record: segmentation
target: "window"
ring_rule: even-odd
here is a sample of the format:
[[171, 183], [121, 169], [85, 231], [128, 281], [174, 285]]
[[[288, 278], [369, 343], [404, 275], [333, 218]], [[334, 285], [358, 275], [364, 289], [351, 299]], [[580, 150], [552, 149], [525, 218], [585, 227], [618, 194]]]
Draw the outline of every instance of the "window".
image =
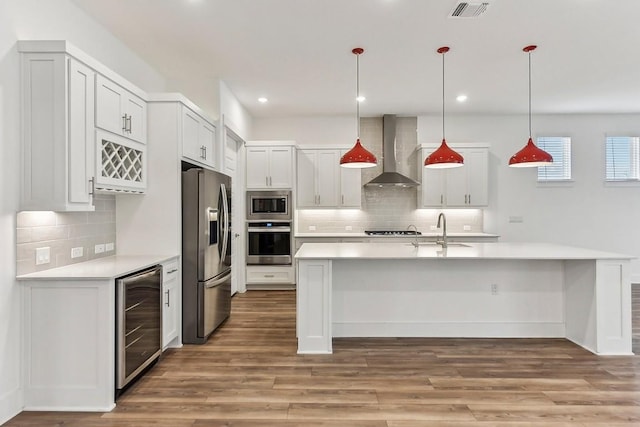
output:
[[605, 145], [605, 177], [606, 181], [636, 181], [640, 180], [640, 174], [639, 137], [607, 137]]
[[548, 166], [538, 167], [538, 182], [559, 181], [567, 181], [571, 180], [571, 137], [537, 137], [537, 146], [549, 153], [553, 158], [553, 163]]

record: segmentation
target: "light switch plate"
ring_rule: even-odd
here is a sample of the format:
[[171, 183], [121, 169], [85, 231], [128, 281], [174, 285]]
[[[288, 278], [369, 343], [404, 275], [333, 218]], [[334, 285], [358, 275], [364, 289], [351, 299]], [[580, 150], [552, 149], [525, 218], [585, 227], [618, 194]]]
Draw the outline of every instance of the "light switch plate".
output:
[[50, 263], [50, 247], [42, 247], [36, 249], [36, 265], [40, 265]]
[[110, 242], [105, 244], [105, 249], [108, 253], [108, 251], [113, 251], [114, 249], [114, 243], [112, 242]]
[[103, 244], [97, 244], [96, 246], [95, 244], [95, 248], [94, 252], [97, 253], [95, 254], [102, 253], [105, 251], [105, 245]]
[[471, 230], [471, 226], [469, 225], [463, 225], [463, 231], [469, 231]]
[[309, 231], [316, 231], [316, 226], [314, 225], [309, 225], [309, 228], [308, 226]]
[[345, 227], [345, 231], [352, 231], [352, 226], [348, 225], [346, 226]]
[[71, 258], [75, 258], [82, 257], [83, 255], [83, 247], [76, 247], [71, 249]]

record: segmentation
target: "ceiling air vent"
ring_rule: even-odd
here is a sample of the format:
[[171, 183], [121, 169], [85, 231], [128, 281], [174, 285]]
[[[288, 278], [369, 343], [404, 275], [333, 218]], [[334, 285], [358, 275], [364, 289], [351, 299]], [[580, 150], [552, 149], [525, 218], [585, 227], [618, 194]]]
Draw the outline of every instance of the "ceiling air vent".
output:
[[454, 7], [449, 16], [449, 17], [454, 18], [476, 18], [483, 14], [487, 10], [489, 3], [487, 2], [465, 2], [459, 1]]

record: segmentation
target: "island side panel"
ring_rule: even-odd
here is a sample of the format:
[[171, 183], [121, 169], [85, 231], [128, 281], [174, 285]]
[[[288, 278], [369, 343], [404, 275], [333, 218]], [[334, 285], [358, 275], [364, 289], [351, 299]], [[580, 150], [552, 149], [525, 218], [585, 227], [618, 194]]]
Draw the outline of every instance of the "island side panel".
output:
[[626, 260], [597, 260], [596, 265], [596, 282], [597, 320], [597, 353], [609, 355], [627, 355], [632, 354], [631, 293], [630, 274], [629, 270], [630, 262]]
[[339, 337], [565, 337], [564, 308], [564, 265], [562, 260], [418, 259], [411, 260], [397, 259], [345, 260], [333, 260], [333, 320], [334, 336]]
[[565, 265], [565, 304], [566, 338], [592, 352], [597, 354], [597, 322], [596, 299], [596, 260], [566, 260]]
[[299, 260], [297, 268], [297, 320], [298, 354], [325, 354], [332, 353], [331, 299], [332, 295], [331, 283], [332, 273], [332, 260]]

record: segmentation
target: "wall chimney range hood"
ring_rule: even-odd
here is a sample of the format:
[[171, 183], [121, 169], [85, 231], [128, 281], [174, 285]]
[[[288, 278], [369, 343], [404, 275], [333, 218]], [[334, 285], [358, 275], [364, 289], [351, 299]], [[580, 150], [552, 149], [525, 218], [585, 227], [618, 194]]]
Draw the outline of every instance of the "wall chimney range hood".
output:
[[378, 176], [364, 185], [370, 187], [375, 186], [380, 187], [386, 186], [415, 187], [421, 184], [420, 183], [397, 172], [396, 167], [396, 115], [383, 115], [383, 173]]

